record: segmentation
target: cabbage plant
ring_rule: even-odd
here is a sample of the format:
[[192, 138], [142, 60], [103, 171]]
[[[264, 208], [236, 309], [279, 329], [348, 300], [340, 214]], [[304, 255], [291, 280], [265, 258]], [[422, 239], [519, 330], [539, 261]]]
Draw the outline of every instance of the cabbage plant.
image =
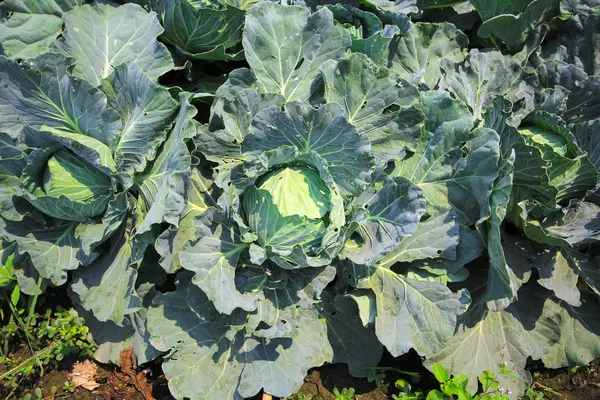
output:
[[[68, 280], [68, 271], [75, 270], [71, 287], [74, 296], [84, 309], [92, 311], [97, 319], [123, 325], [140, 306], [140, 297], [136, 291], [136, 276], [145, 251], [159, 233], [155, 231], [162, 222], [177, 223], [182, 208], [178, 199], [183, 195], [184, 176], [190, 174], [190, 155], [184, 143], [185, 135], [190, 133], [192, 110], [185, 95], [178, 101], [156, 82], [158, 76], [173, 66], [165, 46], [155, 40], [161, 29], [158, 23], [144, 26], [146, 36], [130, 35], [140, 27], [131, 25], [114, 38], [111, 58], [124, 61], [117, 65], [96, 62], [99, 54], [92, 51], [80, 54], [80, 30], [95, 31], [101, 26], [106, 29], [103, 19], [108, 14], [110, 23], [125, 25], [124, 16], [135, 15], [150, 23], [156, 18], [136, 5], [118, 6], [104, 3], [76, 7], [67, 13], [65, 32], [54, 53], [47, 53], [23, 62], [13, 61], [4, 56], [0, 57], [1, 100], [2, 162], [1, 222], [3, 239], [14, 245], [21, 260], [19, 269], [30, 283], [61, 285]], [[107, 303], [104, 299], [107, 290], [104, 285], [111, 286], [111, 296], [121, 300]], [[91, 22], [84, 26], [75, 17], [84, 14]]]
[[[159, 294], [147, 315], [151, 342], [158, 350], [171, 352], [162, 365], [175, 397], [249, 397], [261, 390], [280, 397], [298, 390], [308, 369], [326, 362], [346, 362], [353, 375], [366, 376], [366, 367], [377, 364], [384, 346], [395, 356], [414, 348], [425, 357], [439, 352], [454, 332], [457, 319], [468, 307], [470, 300], [467, 290], [452, 291], [446, 284], [467, 277], [462, 265], [478, 257], [484, 246], [473, 226], [490, 217], [489, 201], [501, 164], [498, 134], [492, 129], [476, 127], [467, 106], [444, 91], [423, 93], [393, 70], [378, 66], [363, 53], [348, 53], [353, 43], [349, 32], [334, 23], [332, 12], [325, 8], [312, 13], [301, 7], [261, 4], [250, 10], [245, 23], [243, 45], [250, 68], [234, 70], [216, 94], [209, 122], [195, 140], [200, 155], [214, 164], [214, 180], [199, 204], [207, 209], [184, 229], [162, 235], [158, 250], [164, 261], [178, 259], [182, 269], [175, 292]], [[273, 29], [281, 24], [290, 27], [284, 32]], [[219, 361], [207, 366], [202, 360], [208, 358]], [[183, 313], [173, 320], [175, 309]]]
[[[167, 0], [103, 1], [63, 0], [6, 0], [0, 8], [0, 256], [6, 277], [0, 285], [32, 295], [62, 284], [98, 346], [97, 361], [118, 363], [121, 350], [132, 347], [139, 363], [160, 362], [175, 399], [242, 399], [264, 392], [281, 398], [298, 392], [309, 369], [329, 363], [344, 363], [352, 376], [365, 377], [385, 351], [396, 357], [414, 350], [429, 368], [441, 363], [451, 374], [471, 376], [467, 390], [474, 392], [481, 371], [511, 370], [498, 379], [504, 392], [516, 398], [532, 383], [526, 366], [530, 359], [552, 368], [586, 364], [599, 355], [598, 276], [600, 217], [599, 91], [596, 1], [585, 0], [510, 2], [458, 4], [452, 1], [284, 2]], [[465, 33], [446, 20], [481, 19], [479, 29]]]

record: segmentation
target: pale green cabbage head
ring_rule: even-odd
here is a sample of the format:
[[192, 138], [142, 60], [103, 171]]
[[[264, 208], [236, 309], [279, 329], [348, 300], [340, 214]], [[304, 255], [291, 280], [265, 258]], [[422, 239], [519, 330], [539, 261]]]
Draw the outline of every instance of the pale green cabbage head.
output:
[[243, 207], [251, 230], [257, 234], [259, 245], [273, 247], [302, 245], [305, 249], [318, 245], [324, 236], [329, 224], [329, 214], [332, 209], [332, 193], [317, 171], [309, 167], [303, 166], [289, 166], [269, 172], [261, 179], [256, 186], [249, 188], [243, 196]]

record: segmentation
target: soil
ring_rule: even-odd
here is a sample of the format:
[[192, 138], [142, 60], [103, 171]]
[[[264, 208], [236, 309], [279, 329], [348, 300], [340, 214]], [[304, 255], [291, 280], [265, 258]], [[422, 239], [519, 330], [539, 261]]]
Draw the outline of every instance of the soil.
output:
[[[63, 389], [65, 383], [69, 382], [69, 377], [70, 369], [63, 369], [62, 367], [54, 370], [47, 370], [42, 376], [36, 375], [23, 379], [14, 391], [14, 393], [12, 388], [4, 387], [0, 381], [0, 399], [7, 399], [21, 399], [28, 394], [31, 394], [32, 399], [36, 399], [35, 391], [36, 387], [40, 389], [44, 400], [48, 399], [53, 399], [52, 394], [54, 387], [55, 391], [54, 399], [101, 400], [105, 400], [105, 398], [82, 388], [76, 388], [73, 394]], [[100, 366], [98, 371], [100, 376], [105, 370]]]
[[[35, 393], [36, 388], [41, 390], [43, 400], [147, 400], [140, 389], [136, 387], [134, 380], [137, 375], [141, 374], [143, 380], [147, 380], [152, 390], [153, 397], [157, 400], [174, 400], [169, 392], [166, 380], [160, 368], [160, 364], [156, 362], [141, 368], [136, 368], [132, 371], [122, 370], [116, 366], [94, 362], [97, 367], [95, 381], [101, 385], [92, 391], [77, 386], [72, 393], [64, 388], [70, 380], [69, 376], [73, 369], [74, 363], [86, 360], [81, 358], [70, 358], [60, 362], [57, 367], [50, 368], [46, 366], [44, 372], [41, 376], [37, 373], [17, 381], [18, 385], [15, 389], [5, 386], [0, 380], [0, 399], [22, 399], [29, 393], [32, 399], [38, 400]], [[29, 349], [22, 347], [12, 355], [17, 361], [26, 360], [30, 355]], [[0, 367], [0, 374], [6, 371]]]
[[544, 393], [545, 397], [550, 400], [600, 400], [600, 359], [596, 359], [586, 366], [567, 369], [566, 368], [554, 370], [542, 369], [532, 372], [534, 379], [533, 388]]
[[[354, 388], [357, 400], [384, 400], [391, 399], [391, 394], [397, 394], [398, 390], [394, 386], [395, 379], [402, 378], [410, 381], [410, 378], [393, 370], [386, 371], [386, 377], [379, 387], [365, 379], [354, 378], [350, 376], [345, 365], [337, 364], [311, 369], [299, 393], [303, 395], [312, 395], [312, 400], [334, 400], [333, 389]], [[542, 394], [544, 400], [600, 400], [600, 358], [586, 366], [553, 370], [546, 369], [537, 363], [533, 363], [530, 367], [533, 378], [532, 388], [538, 393]], [[389, 354], [384, 355], [380, 366], [420, 373], [420, 378], [412, 383], [413, 389], [418, 388], [425, 391], [436, 388], [437, 383], [432, 374], [421, 366], [419, 355], [413, 353], [395, 359]]]
[[[388, 354], [384, 355], [380, 366], [388, 369], [380, 370], [387, 375], [379, 386], [365, 378], [355, 378], [349, 375], [347, 367], [342, 364], [327, 365], [310, 370], [299, 393], [305, 396], [312, 395], [312, 400], [331, 400], [335, 398], [333, 394], [334, 388], [354, 388], [356, 400], [386, 400], [399, 391], [393, 386], [396, 379], [403, 378], [412, 383], [413, 388], [418, 388], [425, 391], [436, 387], [435, 378], [426, 370], [421, 365], [419, 356], [414, 353], [409, 354], [395, 359]], [[42, 377], [36, 376], [22, 380], [15, 392], [11, 394], [11, 389], [0, 386], [0, 399], [22, 399], [29, 392], [35, 400], [34, 388], [40, 388], [45, 400], [55, 399], [76, 400], [147, 400], [141, 392], [126, 378], [121, 370], [115, 366], [98, 364], [96, 380], [101, 386], [92, 392], [82, 388], [76, 388], [74, 393], [64, 392], [63, 387], [76, 360], [65, 360], [58, 368], [46, 371]], [[588, 366], [569, 369], [547, 370], [534, 363], [530, 366], [534, 380], [533, 388], [544, 396], [545, 400], [600, 400], [600, 359], [596, 359]], [[160, 362], [154, 362], [137, 369], [138, 374], [143, 371], [147, 380], [152, 387], [152, 396], [157, 400], [174, 400], [169, 392], [167, 382], [160, 368]], [[398, 371], [418, 372], [421, 376], [417, 378], [405, 375]], [[260, 393], [251, 400], [262, 400]], [[56, 390], [55, 398], [51, 396], [53, 386]], [[294, 400], [304, 397], [293, 396]]]
[[[338, 364], [328, 365], [310, 370], [299, 393], [306, 396], [312, 394], [312, 400], [330, 400], [334, 397], [333, 392], [335, 387], [340, 391], [344, 388], [354, 388], [356, 399], [361, 400], [383, 400], [390, 399], [392, 394], [399, 393], [394, 386], [395, 381], [401, 378], [411, 382], [413, 388], [431, 389], [435, 387], [436, 380], [431, 373], [422, 367], [420, 357], [412, 351], [406, 355], [396, 358], [392, 357], [389, 353], [385, 353], [380, 364], [381, 370], [386, 376], [378, 387], [375, 382], [370, 382], [365, 378], [356, 378], [349, 375], [348, 370], [345, 364]], [[416, 377], [403, 374], [399, 371], [417, 372], [420, 376]]]

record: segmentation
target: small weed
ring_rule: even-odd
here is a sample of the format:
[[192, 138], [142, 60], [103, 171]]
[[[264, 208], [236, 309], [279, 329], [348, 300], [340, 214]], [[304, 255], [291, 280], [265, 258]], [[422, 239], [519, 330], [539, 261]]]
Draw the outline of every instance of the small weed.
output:
[[384, 371], [378, 370], [377, 368], [374, 368], [370, 369], [369, 374], [367, 377], [368, 382], [370, 383], [375, 382], [376, 386], [380, 386], [383, 381], [386, 377], [386, 375]]
[[[8, 387], [16, 388], [21, 380], [36, 373], [43, 375], [46, 366], [55, 366], [67, 356], [90, 356], [95, 350], [95, 345], [88, 340], [88, 329], [81, 318], [73, 311], [60, 310], [53, 312], [49, 310], [42, 314], [35, 312], [38, 296], [22, 296], [18, 286], [10, 276], [11, 271], [6, 264], [2, 267], [0, 291], [0, 305], [9, 312], [3, 315], [7, 321], [0, 329], [0, 364], [6, 372], [0, 374], [0, 380]], [[12, 344], [16, 342], [17, 337], [21, 338], [27, 345], [30, 356], [24, 359], [15, 357], [9, 350]], [[38, 288], [41, 284], [39, 279]]]
[[[52, 386], [51, 391], [50, 389], [50, 394], [44, 394], [41, 388], [35, 388], [32, 393], [28, 393], [23, 396], [21, 400], [60, 400], [74, 392], [75, 388], [73, 386], [72, 390], [67, 391], [64, 387], [64, 393], [59, 393], [57, 386]], [[67, 383], [65, 381], [65, 386]]]
[[[482, 388], [481, 392], [472, 396], [467, 389], [468, 381], [468, 377], [463, 375], [458, 375], [451, 377], [447, 370], [439, 364], [435, 364], [433, 373], [440, 384], [440, 390], [432, 390], [425, 396], [424, 392], [420, 391], [413, 391], [410, 383], [403, 379], [396, 381], [395, 386], [401, 392], [397, 395], [392, 395], [393, 400], [449, 400], [453, 399], [476, 400], [510, 400], [505, 394], [511, 394], [509, 390], [505, 390], [500, 388], [498, 380], [499, 376], [511, 376], [516, 377], [515, 373], [507, 369], [505, 365], [501, 363], [499, 374], [495, 374], [490, 371], [485, 371], [480, 374], [478, 378]], [[527, 400], [540, 400], [535, 397]]]
[[75, 382], [67, 381], [65, 381], [63, 387], [63, 391], [70, 393], [74, 393], [77, 386]]
[[29, 393], [24, 396], [24, 400], [31, 400], [36, 399], [34, 400], [39, 400], [43, 399], [43, 394], [41, 389], [39, 388], [35, 388], [33, 392], [33, 396], [31, 393]]
[[524, 398], [524, 399], [529, 400], [544, 400], [545, 398], [544, 393], [533, 388], [529, 388], [526, 392]]
[[[0, 380], [6, 382], [11, 386], [15, 386], [17, 378], [21, 376], [29, 376], [38, 371], [42, 374], [46, 365], [55, 365], [65, 357], [73, 355], [90, 356], [95, 350], [95, 344], [88, 342], [88, 329], [84, 324], [83, 319], [79, 318], [75, 313], [67, 311], [59, 311], [52, 314], [49, 309], [44, 315], [34, 315], [37, 323], [26, 328], [36, 338], [32, 345], [34, 350], [32, 356], [20, 362], [8, 354], [0, 356], [0, 362], [7, 371], [0, 376]], [[7, 340], [14, 335], [13, 331], [14, 327], [0, 330], [0, 340]]]
[[354, 399], [355, 389], [353, 388], [344, 388], [340, 391], [337, 387], [333, 389], [334, 399], [337, 400], [352, 400]]
[[560, 396], [560, 393], [547, 386], [544, 385], [539, 382], [534, 382], [531, 388], [526, 391], [524, 399], [529, 400], [541, 400], [546, 398], [545, 394], [552, 395], [547, 397], [553, 397]]
[[416, 372], [411, 372], [389, 367], [368, 367], [369, 373], [367, 377], [368, 382], [375, 382], [376, 386], [380, 386], [382, 382], [386, 377], [386, 371], [393, 371], [405, 375], [409, 376], [409, 379], [414, 383], [419, 382], [420, 378], [420, 374]]
[[313, 395], [311, 394], [299, 394], [301, 393], [294, 395], [281, 399], [284, 400], [311, 400], [313, 399]]

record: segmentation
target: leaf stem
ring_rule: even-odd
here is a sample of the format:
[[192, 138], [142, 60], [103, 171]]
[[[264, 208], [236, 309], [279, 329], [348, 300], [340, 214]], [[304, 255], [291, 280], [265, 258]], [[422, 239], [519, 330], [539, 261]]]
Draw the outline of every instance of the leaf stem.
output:
[[18, 370], [33, 360], [36, 360], [42, 356], [50, 352], [60, 345], [58, 341], [52, 343], [48, 346], [39, 352], [34, 354], [33, 356], [25, 360], [18, 365], [12, 368], [8, 371], [1, 375], [0, 376], [0, 381], [13, 374]]
[[40, 275], [38, 279], [36, 292], [32, 298], [28, 314], [27, 321], [27, 325], [30, 326], [34, 315], [35, 306], [36, 306], [39, 294], [41, 290], [41, 286], [43, 279]]
[[420, 373], [416, 372], [411, 372], [398, 369], [390, 367], [369, 367], [364, 369], [373, 370], [380, 370], [395, 371], [399, 373], [411, 376], [420, 376]]
[[30, 350], [31, 354], [35, 353], [32, 346], [31, 341], [33, 338], [30, 333], [20, 316], [17, 309], [13, 305], [11, 300], [9, 299], [5, 293], [2, 293], [5, 300], [8, 304], [12, 314], [15, 318], [23, 331], [27, 343]]

